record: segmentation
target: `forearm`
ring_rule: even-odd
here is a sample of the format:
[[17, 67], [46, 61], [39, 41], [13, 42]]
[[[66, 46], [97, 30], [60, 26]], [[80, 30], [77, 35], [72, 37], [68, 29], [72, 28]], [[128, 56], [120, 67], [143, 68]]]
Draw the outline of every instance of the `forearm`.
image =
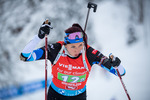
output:
[[116, 59], [117, 60], [113, 61], [109, 58], [105, 56], [101, 53], [101, 56], [96, 56], [98, 57], [94, 60], [98, 62], [96, 63], [101, 66], [101, 67], [114, 74], [117, 75], [117, 72], [115, 68], [113, 67], [116, 67], [116, 65], [119, 71], [121, 76], [125, 74], [126, 72], [124, 68], [120, 63], [122, 62], [120, 60], [117, 56]]
[[37, 45], [41, 40], [36, 34], [33, 39], [26, 45], [22, 52], [23, 53], [30, 53], [34, 50]]
[[116, 72], [115, 66], [117, 68], [121, 76], [125, 75], [126, 72], [124, 68], [121, 64], [121, 62], [119, 58], [117, 57], [116, 56], [117, 60], [113, 61], [109, 58], [105, 58], [101, 65], [103, 68], [116, 75], [117, 75], [117, 70]]
[[20, 58], [21, 60], [26, 61], [27, 61], [32, 58], [32, 61], [36, 59], [36, 55], [34, 51], [33, 53], [33, 51], [37, 45], [41, 40], [36, 34], [33, 39], [27, 44], [21, 53]]
[[[112, 65], [111, 68], [109, 69], [103, 65], [100, 66], [105, 69], [111, 73], [115, 75], [117, 75], [117, 72], [116, 70]], [[126, 72], [123, 66], [121, 65], [120, 65], [117, 67], [121, 76], [125, 75]]]

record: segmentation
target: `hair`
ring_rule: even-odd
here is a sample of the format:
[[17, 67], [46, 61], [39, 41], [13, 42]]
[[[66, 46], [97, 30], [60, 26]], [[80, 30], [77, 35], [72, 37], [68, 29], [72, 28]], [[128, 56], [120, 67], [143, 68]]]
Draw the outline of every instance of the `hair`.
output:
[[82, 31], [79, 27], [75, 26], [73, 26], [65, 30], [65, 33], [71, 33], [78, 32], [82, 32]]

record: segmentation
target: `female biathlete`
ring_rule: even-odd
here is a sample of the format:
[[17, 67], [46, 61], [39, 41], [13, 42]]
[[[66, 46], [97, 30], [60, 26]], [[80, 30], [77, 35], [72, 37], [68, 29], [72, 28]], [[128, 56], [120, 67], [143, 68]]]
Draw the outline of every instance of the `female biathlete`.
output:
[[[87, 38], [86, 34], [83, 30], [79, 24], [74, 24], [69, 28], [65, 30], [65, 34], [64, 41], [60, 41], [53, 44], [48, 45], [48, 54], [47, 59], [51, 62], [52, 66], [52, 81], [49, 86], [47, 99], [50, 100], [86, 100], [86, 83], [93, 64], [97, 64], [104, 68], [105, 69], [114, 74], [117, 75], [116, 71], [114, 67], [118, 68], [121, 75], [125, 75], [125, 70], [120, 64], [120, 60], [117, 56], [113, 61], [102, 54], [100, 51], [96, 50], [87, 44], [86, 40]], [[49, 35], [50, 29], [50, 22], [47, 24], [43, 23], [39, 30], [39, 32], [25, 47], [21, 53], [20, 58], [22, 60], [27, 62], [28, 61], [33, 61], [45, 59], [45, 48], [44, 46], [38, 49], [34, 49], [40, 41], [45, 37], [45, 34]]]

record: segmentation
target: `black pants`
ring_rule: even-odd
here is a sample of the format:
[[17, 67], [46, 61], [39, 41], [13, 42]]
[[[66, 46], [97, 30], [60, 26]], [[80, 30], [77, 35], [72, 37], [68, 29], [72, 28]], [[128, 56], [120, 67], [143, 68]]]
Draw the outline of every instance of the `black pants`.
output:
[[50, 86], [48, 92], [47, 100], [86, 100], [86, 91], [81, 94], [80, 94], [76, 96], [64, 96], [58, 93]]

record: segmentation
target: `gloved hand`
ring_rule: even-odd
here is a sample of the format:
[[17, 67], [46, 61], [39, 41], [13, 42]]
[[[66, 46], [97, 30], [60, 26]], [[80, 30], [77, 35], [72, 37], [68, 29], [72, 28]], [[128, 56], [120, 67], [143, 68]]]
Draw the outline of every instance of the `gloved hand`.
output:
[[51, 23], [49, 21], [48, 24], [44, 24], [46, 23], [44, 21], [43, 23], [39, 30], [38, 36], [41, 40], [42, 39], [45, 37], [45, 34], [49, 35], [51, 27], [51, 25], [50, 27]]
[[116, 56], [114, 61], [110, 58], [108, 59], [111, 59], [111, 65], [114, 67], [118, 67], [120, 65], [121, 61], [121, 60], [117, 57]]
[[102, 66], [103, 64], [106, 68], [110, 69], [112, 65], [111, 63], [111, 59], [107, 58], [105, 58], [102, 63]]
[[104, 60], [102, 63], [106, 68], [110, 69], [112, 67], [110, 66], [117, 67], [120, 65], [121, 61], [118, 57], [114, 57], [114, 55], [112, 59], [112, 56], [108, 56], [110, 57], [105, 59]]
[[111, 59], [111, 63], [113, 67], [118, 67], [120, 65], [121, 61], [117, 56], [116, 58], [113, 54], [112, 56], [112, 52], [109, 56], [109, 59]]

